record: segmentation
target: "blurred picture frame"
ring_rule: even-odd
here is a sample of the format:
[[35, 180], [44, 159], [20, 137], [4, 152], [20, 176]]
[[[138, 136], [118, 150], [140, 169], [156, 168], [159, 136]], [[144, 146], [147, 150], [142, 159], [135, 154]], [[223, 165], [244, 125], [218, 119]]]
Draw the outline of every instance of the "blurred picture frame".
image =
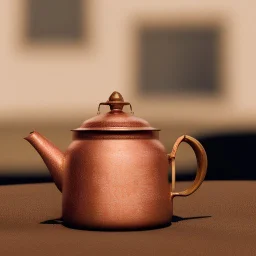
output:
[[[218, 15], [203, 15], [199, 13], [187, 13], [183, 15], [174, 15], [170, 16], [151, 13], [137, 18], [131, 30], [132, 38], [132, 48], [130, 51], [129, 65], [131, 74], [130, 84], [131, 96], [138, 101], [143, 112], [147, 111], [154, 120], [161, 120], [163, 116], [163, 110], [168, 111], [168, 116], [172, 116], [176, 120], [181, 122], [188, 121], [199, 123], [206, 118], [211, 119], [209, 113], [220, 111], [227, 108], [231, 102], [230, 85], [228, 70], [227, 51], [229, 42], [228, 33], [226, 29], [226, 20]], [[158, 33], [162, 39], [166, 41], [166, 36], [172, 38], [175, 47], [180, 51], [178, 43], [183, 38], [195, 35], [201, 36], [204, 32], [208, 33], [210, 41], [211, 37], [215, 40], [215, 45], [207, 50], [212, 48], [216, 50], [216, 57], [214, 65], [214, 75], [216, 75], [216, 84], [211, 87], [209, 91], [196, 91], [196, 87], [191, 91], [187, 91], [184, 85], [184, 91], [173, 90], [169, 89], [161, 88], [157, 91], [157, 86], [155, 82], [155, 88], [147, 90], [142, 76], [148, 73], [143, 70], [143, 66], [147, 61], [145, 58], [145, 48], [143, 53], [142, 49], [146, 36], [150, 37], [150, 32], [152, 37]], [[175, 32], [178, 36], [177, 41], [175, 38]], [[153, 57], [149, 55], [149, 58], [152, 62]], [[183, 45], [180, 50], [187, 48]], [[161, 43], [156, 41], [155, 46], [158, 42], [161, 47]], [[151, 70], [148, 66], [147, 71]], [[161, 56], [165, 56], [162, 52]], [[177, 114], [177, 108], [179, 113]]]

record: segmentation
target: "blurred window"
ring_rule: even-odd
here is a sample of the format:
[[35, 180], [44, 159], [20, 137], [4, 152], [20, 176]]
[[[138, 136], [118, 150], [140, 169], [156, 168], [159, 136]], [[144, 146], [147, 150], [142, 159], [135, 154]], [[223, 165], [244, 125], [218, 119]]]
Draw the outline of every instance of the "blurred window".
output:
[[220, 89], [219, 72], [220, 30], [216, 27], [184, 27], [146, 27], [141, 30], [140, 37], [140, 59], [139, 82], [139, 90], [145, 93], [158, 93], [187, 94], [196, 93], [211, 94], [218, 93]]
[[83, 35], [82, 17], [83, 15], [82, 0], [27, 0], [27, 15], [28, 13], [27, 22], [27, 36], [30, 41], [61, 40], [80, 40]]

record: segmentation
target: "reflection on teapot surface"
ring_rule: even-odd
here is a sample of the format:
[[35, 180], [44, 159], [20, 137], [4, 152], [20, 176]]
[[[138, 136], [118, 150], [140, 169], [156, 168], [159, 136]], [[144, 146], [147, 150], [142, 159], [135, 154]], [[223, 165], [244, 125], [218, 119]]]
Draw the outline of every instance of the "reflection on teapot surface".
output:
[[[197, 140], [187, 135], [180, 136], [175, 143], [171, 153], [167, 154], [163, 145], [159, 140], [159, 129], [154, 128], [146, 121], [122, 110], [124, 105], [132, 105], [125, 101], [119, 92], [113, 92], [107, 102], [100, 103], [97, 116], [85, 121], [79, 128], [73, 130], [73, 141], [64, 154], [50, 142], [36, 131], [30, 133], [25, 139], [31, 143], [41, 156], [48, 168], [58, 189], [63, 193], [62, 211], [64, 224], [68, 226], [83, 229], [135, 230], [170, 225], [173, 211], [173, 197], [178, 196], [188, 196], [198, 189], [205, 177], [207, 169], [207, 158], [204, 148]], [[175, 184], [175, 156], [180, 142], [186, 142], [194, 149], [197, 159], [198, 167], [194, 184], [186, 190], [181, 192], [172, 192]], [[168, 167], [171, 163], [173, 172], [172, 187], [168, 182]], [[100, 105], [110, 105], [109, 113], [100, 114]]]

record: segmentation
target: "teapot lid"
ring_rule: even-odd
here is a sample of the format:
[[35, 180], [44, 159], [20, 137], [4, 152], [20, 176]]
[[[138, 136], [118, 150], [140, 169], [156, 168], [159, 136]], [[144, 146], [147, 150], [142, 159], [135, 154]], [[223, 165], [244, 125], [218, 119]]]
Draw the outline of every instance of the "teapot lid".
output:
[[[81, 126], [76, 129], [71, 130], [74, 131], [159, 131], [160, 129], [155, 128], [151, 127], [149, 123], [145, 120], [141, 118], [134, 116], [132, 111], [132, 107], [129, 102], [125, 102], [121, 94], [115, 91], [110, 96], [107, 102], [101, 102], [98, 107], [98, 111], [97, 115], [83, 122]], [[100, 114], [100, 105], [110, 105], [110, 111], [104, 114]], [[122, 110], [125, 105], [129, 105], [132, 113], [127, 113]]]

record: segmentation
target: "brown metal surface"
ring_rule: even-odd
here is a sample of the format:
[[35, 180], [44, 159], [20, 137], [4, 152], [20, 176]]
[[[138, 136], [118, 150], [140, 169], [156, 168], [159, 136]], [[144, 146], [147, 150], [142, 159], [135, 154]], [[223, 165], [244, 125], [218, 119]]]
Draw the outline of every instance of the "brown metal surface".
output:
[[[50, 171], [57, 186], [63, 193], [62, 211], [65, 224], [74, 228], [119, 230], [128, 229], [143, 229], [170, 225], [173, 210], [172, 199], [176, 195], [185, 196], [191, 194], [199, 187], [205, 176], [207, 164], [205, 153], [200, 143], [191, 137], [183, 136], [178, 139], [171, 154], [167, 155], [163, 146], [159, 139], [159, 132], [152, 129], [146, 121], [123, 112], [119, 109], [112, 109], [109, 113], [97, 116], [83, 123], [89, 130], [73, 131], [73, 140], [64, 155], [45, 138], [37, 132], [31, 133], [26, 139], [32, 144], [42, 157]], [[174, 192], [170, 194], [170, 185], [168, 181], [168, 165], [170, 160], [174, 160], [178, 145], [183, 141], [189, 143], [195, 151], [199, 166], [194, 186], [186, 191], [178, 193]], [[117, 99], [120, 95], [114, 94], [113, 98]], [[131, 130], [125, 130], [125, 128], [130, 126]]]
[[[172, 213], [172, 207], [169, 196], [168, 169], [168, 159], [163, 146], [158, 139], [158, 132], [123, 133], [115, 133], [84, 134], [84, 137], [73, 141], [67, 151], [65, 160], [66, 164], [65, 175], [63, 189], [63, 218], [65, 222], [74, 227], [81, 227], [101, 229], [136, 229], [163, 225], [171, 222]], [[77, 136], [81, 136], [79, 132]]]

